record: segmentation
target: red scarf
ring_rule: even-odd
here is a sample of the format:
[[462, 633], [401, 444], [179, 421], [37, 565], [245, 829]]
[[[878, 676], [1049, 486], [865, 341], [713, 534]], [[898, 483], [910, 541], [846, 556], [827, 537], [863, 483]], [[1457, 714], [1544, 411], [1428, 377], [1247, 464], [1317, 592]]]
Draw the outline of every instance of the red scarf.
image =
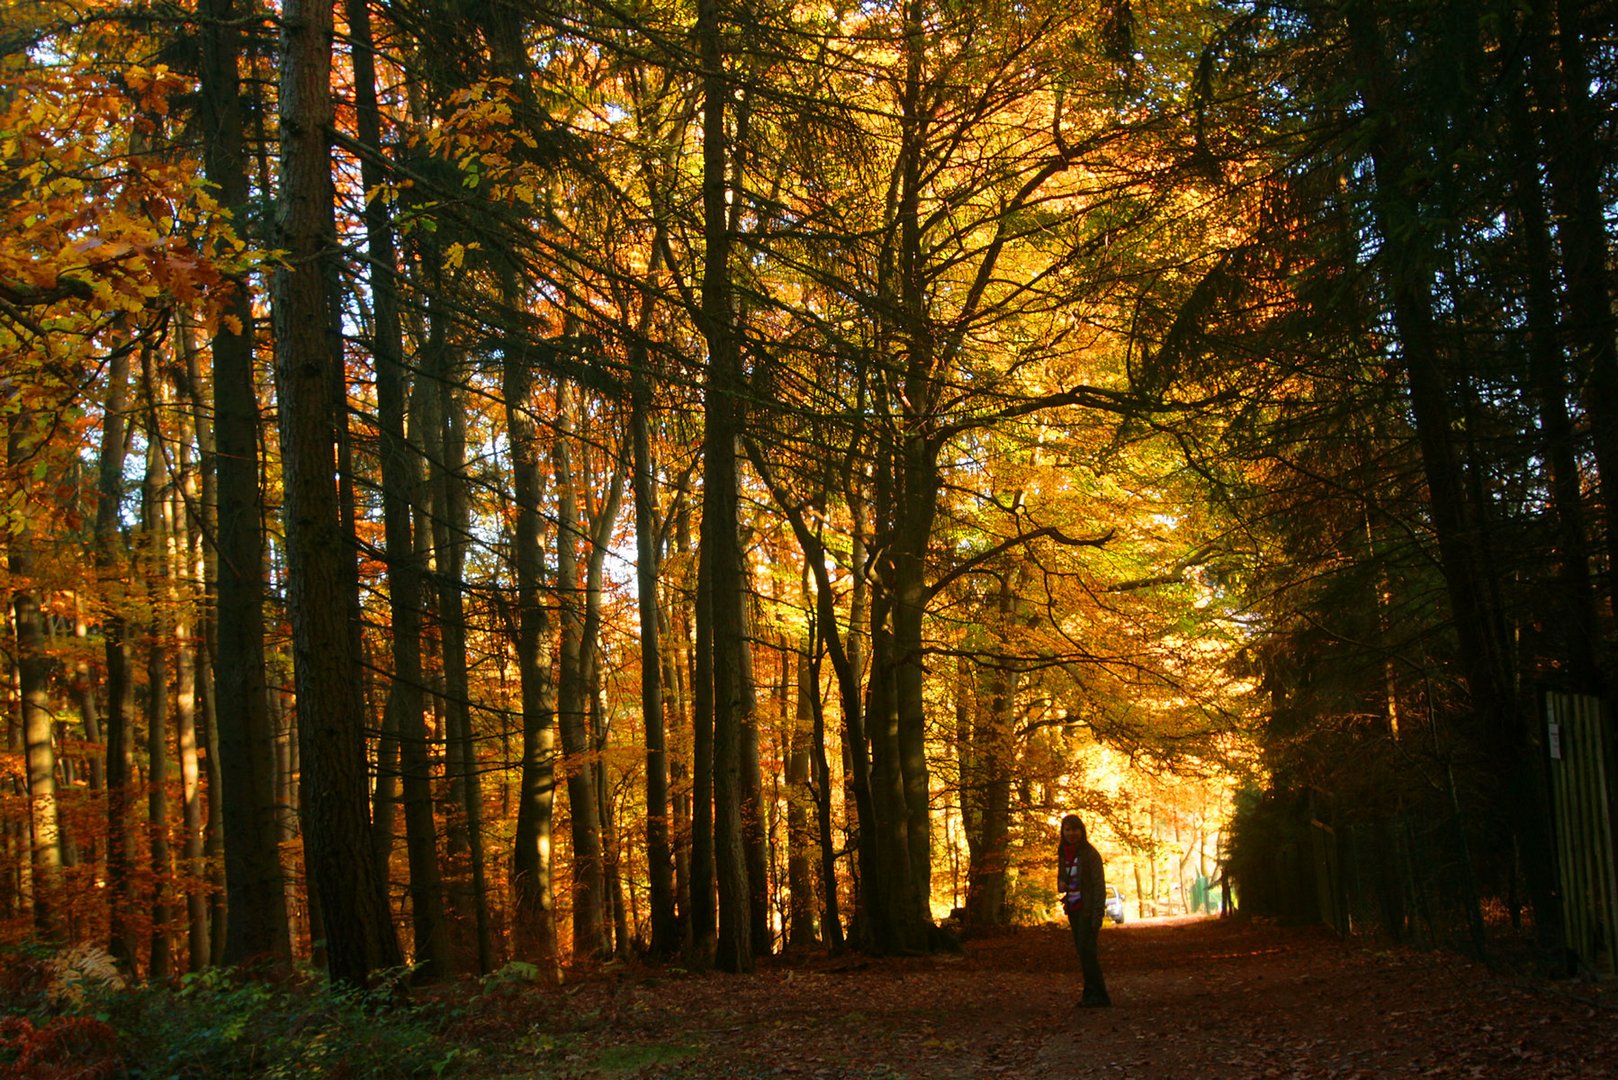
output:
[[1059, 855], [1062, 873], [1068, 879], [1066, 886], [1071, 889], [1078, 889], [1079, 863], [1082, 847], [1081, 843], [1071, 843], [1063, 842], [1060, 846]]

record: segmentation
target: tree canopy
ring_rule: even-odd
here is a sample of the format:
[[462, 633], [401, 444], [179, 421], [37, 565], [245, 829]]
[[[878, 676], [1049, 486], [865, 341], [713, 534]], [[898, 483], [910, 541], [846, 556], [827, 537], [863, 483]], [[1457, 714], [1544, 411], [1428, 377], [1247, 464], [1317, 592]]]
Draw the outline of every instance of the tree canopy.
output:
[[315, 958], [355, 985], [404, 960], [424, 980], [524, 963], [540, 976], [634, 952], [745, 972], [760, 955], [819, 946], [900, 954], [1049, 913], [1055, 823], [1076, 809], [1140, 914], [1222, 902], [1472, 947], [1526, 924], [1548, 967], [1581, 948], [1564, 934], [1543, 694], [1606, 696], [1614, 672], [1615, 380], [1611, 12], [1580, 0], [1484, 5], [1401, 0], [775, 3], [467, 4], [418, 0], [37, 3], [11, 6], [0, 29], [0, 417], [7, 431], [0, 581], [8, 598], [5, 935], [102, 944], [128, 973], [156, 979], [221, 964]]

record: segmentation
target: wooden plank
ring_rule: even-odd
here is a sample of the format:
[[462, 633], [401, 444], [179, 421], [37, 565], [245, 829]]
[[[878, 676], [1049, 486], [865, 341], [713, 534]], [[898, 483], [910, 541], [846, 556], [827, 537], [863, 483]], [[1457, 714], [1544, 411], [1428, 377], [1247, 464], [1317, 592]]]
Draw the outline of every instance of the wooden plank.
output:
[[1545, 702], [1560, 881], [1563, 897], [1566, 945], [1589, 970], [1608, 975], [1618, 974], [1618, 957], [1613, 938], [1618, 932], [1618, 861], [1615, 857], [1607, 761], [1609, 749], [1600, 699], [1585, 695], [1549, 693]]

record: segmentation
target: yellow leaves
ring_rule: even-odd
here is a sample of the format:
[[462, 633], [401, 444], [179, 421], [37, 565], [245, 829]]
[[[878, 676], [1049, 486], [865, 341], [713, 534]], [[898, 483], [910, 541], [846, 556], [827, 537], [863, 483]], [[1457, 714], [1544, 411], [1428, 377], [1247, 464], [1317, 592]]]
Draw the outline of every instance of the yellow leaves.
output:
[[136, 97], [140, 110], [160, 116], [167, 115], [169, 111], [168, 99], [170, 95], [186, 88], [188, 84], [186, 80], [169, 69], [167, 65], [160, 64], [150, 68], [135, 65], [125, 69], [123, 79], [125, 85]]
[[96, 237], [88, 237], [71, 244], [72, 250], [80, 254], [84, 254], [95, 251], [103, 258], [116, 258], [134, 250], [132, 245], [126, 242], [118, 241], [109, 241]]
[[[491, 202], [535, 207], [541, 204], [542, 180], [539, 170], [526, 159], [538, 146], [537, 140], [517, 122], [514, 107], [516, 95], [508, 79], [485, 79], [449, 96], [449, 112], [411, 141], [453, 164], [460, 174], [461, 187]], [[367, 199], [383, 196], [383, 191], [367, 192]], [[513, 158], [512, 150], [524, 148]]]
[[205, 322], [226, 275], [252, 267], [261, 257], [245, 248], [205, 186], [199, 163], [154, 137], [174, 95], [191, 87], [188, 80], [160, 64], [100, 72], [60, 56], [50, 64], [12, 63], [0, 66], [0, 167], [25, 198], [13, 198], [0, 208], [0, 286], [18, 317], [0, 328], [0, 347], [18, 359], [86, 357], [82, 343], [130, 317], [143, 322], [175, 304], [191, 305]]
[[380, 203], [385, 206], [398, 206], [400, 192], [411, 188], [414, 184], [409, 180], [395, 181], [386, 181], [376, 185], [365, 191], [364, 199], [367, 206]]
[[445, 264], [448, 269], [459, 269], [463, 264], [467, 251], [476, 250], [481, 246], [476, 242], [464, 244], [456, 242], [449, 245], [445, 252]]

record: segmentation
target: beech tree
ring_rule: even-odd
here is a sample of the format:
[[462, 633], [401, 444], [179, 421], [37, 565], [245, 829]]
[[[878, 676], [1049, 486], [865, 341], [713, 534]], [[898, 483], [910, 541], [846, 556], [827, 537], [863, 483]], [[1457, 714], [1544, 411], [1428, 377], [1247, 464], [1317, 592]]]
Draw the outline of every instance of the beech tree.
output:
[[[1261, 9], [922, 0], [814, 8], [707, 0], [672, 6], [370, 4], [292, 3], [277, 12], [205, 0], [191, 26], [31, 4], [1, 65], [0, 347], [5, 350], [4, 580], [15, 688], [6, 701], [30, 814], [6, 811], [13, 903], [44, 934], [90, 934], [136, 973], [315, 953], [354, 985], [408, 956], [424, 978], [531, 962], [545, 978], [636, 949], [741, 973], [778, 946], [918, 952], [943, 942], [935, 918], [960, 905], [973, 929], [1052, 909], [1044, 866], [1055, 820], [1075, 807], [1157, 903], [1172, 880], [1206, 878], [1234, 780], [1252, 780], [1231, 852], [1255, 899], [1336, 921], [1376, 915], [1399, 935], [1440, 922], [1446, 896], [1481, 952], [1495, 898], [1555, 942], [1550, 868], [1536, 865], [1538, 684], [1595, 692], [1610, 681], [1610, 286], [1600, 193], [1612, 170], [1604, 12], [1573, 2], [1450, 11], [1385, 0]], [[1262, 875], [1298, 837], [1359, 866], [1359, 894], [1311, 895]], [[191, 948], [172, 950], [184, 883]], [[509, 845], [509, 873], [491, 871], [483, 845]]]

